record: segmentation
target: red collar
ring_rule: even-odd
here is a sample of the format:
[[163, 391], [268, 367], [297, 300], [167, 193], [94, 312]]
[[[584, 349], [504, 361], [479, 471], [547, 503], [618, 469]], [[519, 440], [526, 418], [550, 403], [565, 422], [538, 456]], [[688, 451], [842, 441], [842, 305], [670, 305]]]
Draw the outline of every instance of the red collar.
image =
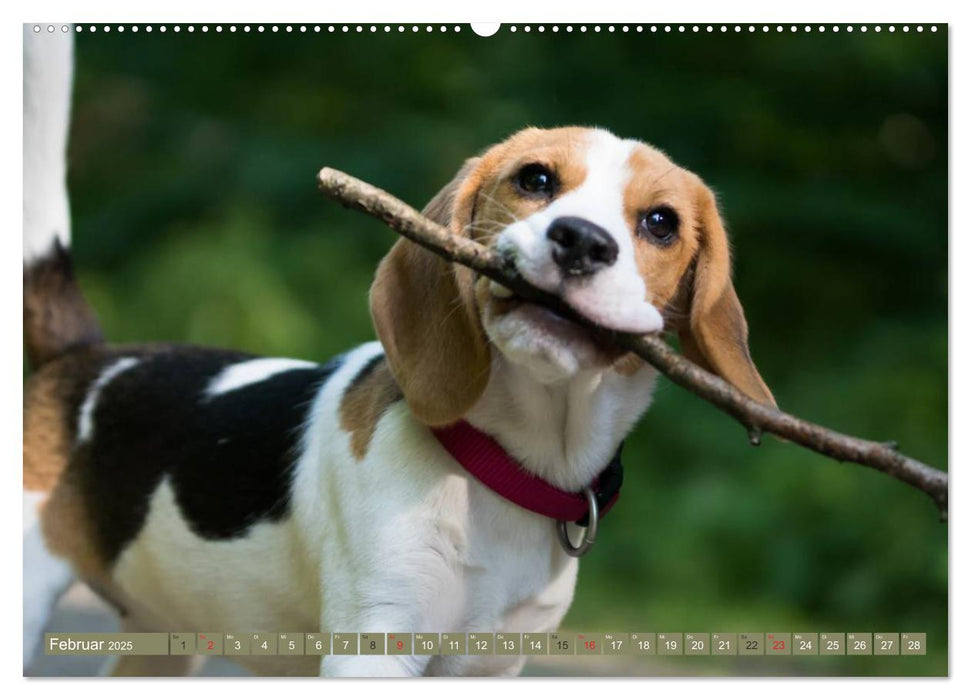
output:
[[[565, 491], [528, 472], [491, 437], [463, 420], [445, 427], [432, 428], [432, 432], [450, 455], [478, 480], [497, 494], [523, 508], [559, 521], [572, 522], [585, 526], [588, 513], [586, 494]], [[620, 459], [621, 447], [613, 458], [591, 485], [599, 506], [600, 517], [606, 514], [619, 497], [623, 471]]]

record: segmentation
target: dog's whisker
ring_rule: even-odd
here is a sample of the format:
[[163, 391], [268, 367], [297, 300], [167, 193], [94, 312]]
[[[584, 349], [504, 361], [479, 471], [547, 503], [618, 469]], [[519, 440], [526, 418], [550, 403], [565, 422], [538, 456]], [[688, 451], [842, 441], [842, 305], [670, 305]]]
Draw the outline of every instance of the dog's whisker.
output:
[[488, 193], [484, 192], [480, 192], [480, 196], [485, 198], [492, 203], [499, 207], [503, 212], [508, 214], [514, 222], [519, 217], [509, 207]]

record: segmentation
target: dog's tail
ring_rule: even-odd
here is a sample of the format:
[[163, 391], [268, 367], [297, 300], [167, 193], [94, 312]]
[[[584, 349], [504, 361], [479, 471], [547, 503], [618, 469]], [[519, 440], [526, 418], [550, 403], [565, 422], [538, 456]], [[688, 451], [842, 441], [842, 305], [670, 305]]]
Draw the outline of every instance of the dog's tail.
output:
[[27, 355], [32, 367], [36, 369], [46, 362], [74, 348], [103, 341], [101, 329], [74, 276], [70, 254], [70, 219], [66, 175], [67, 148], [73, 67], [73, 34], [33, 32], [31, 25], [24, 25], [24, 291], [24, 335]]

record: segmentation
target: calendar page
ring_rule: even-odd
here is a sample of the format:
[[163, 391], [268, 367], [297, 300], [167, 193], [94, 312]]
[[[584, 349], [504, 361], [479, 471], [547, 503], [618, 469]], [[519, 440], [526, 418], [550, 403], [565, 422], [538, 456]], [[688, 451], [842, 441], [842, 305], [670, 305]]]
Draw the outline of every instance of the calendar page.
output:
[[948, 676], [948, 309], [949, 29], [946, 23], [358, 23], [121, 22], [24, 24], [24, 676], [196, 676], [911, 677]]

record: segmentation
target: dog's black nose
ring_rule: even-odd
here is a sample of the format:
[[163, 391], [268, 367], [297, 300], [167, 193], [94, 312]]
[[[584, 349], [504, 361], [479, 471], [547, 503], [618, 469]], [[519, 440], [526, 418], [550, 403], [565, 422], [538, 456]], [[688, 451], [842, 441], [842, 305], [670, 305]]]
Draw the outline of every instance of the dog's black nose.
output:
[[553, 242], [553, 259], [565, 274], [573, 276], [584, 276], [592, 274], [613, 264], [618, 256], [618, 245], [612, 236], [603, 228], [585, 219], [577, 217], [561, 217], [554, 220], [548, 228], [547, 238]]

